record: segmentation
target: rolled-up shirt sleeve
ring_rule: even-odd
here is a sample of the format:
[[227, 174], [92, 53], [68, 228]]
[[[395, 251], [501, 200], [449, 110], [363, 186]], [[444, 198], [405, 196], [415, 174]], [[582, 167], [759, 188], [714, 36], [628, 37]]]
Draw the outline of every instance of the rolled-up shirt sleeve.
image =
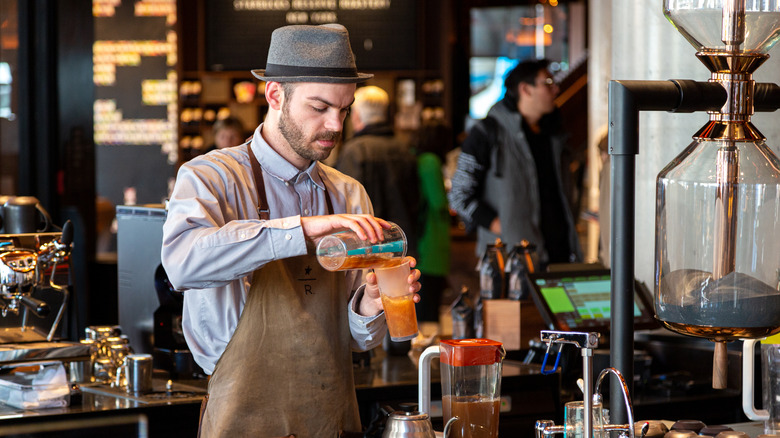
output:
[[382, 343], [386, 330], [386, 323], [384, 311], [377, 315], [371, 316], [363, 316], [358, 313], [359, 304], [364, 292], [365, 283], [357, 289], [349, 303], [349, 317], [350, 329], [352, 336], [352, 349], [358, 351], [366, 351], [376, 347]]

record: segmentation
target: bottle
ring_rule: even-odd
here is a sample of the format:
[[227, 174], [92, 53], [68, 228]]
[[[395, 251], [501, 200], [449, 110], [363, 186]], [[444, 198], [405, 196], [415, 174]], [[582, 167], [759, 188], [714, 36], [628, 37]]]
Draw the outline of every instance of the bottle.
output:
[[482, 299], [498, 299], [506, 297], [505, 268], [505, 262], [504, 245], [500, 239], [496, 239], [495, 244], [488, 245], [478, 265], [478, 270], [480, 274], [480, 295]]
[[505, 272], [507, 280], [507, 298], [514, 300], [523, 300], [529, 298], [532, 285], [531, 284], [528, 275], [534, 273], [538, 264], [538, 257], [535, 245], [526, 240], [522, 240], [521, 242], [515, 245], [509, 254], [507, 259]]

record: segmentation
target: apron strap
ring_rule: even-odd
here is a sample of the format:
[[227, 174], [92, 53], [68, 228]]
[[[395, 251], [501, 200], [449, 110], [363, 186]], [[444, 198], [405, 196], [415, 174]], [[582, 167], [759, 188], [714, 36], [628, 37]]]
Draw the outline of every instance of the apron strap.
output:
[[328, 192], [327, 187], [325, 187], [325, 179], [320, 169], [319, 175], [320, 173], [320, 177], [323, 182], [323, 188], [324, 188], [328, 212], [328, 214], [334, 214], [334, 209], [331, 198]]
[[251, 148], [251, 136], [247, 143], [247, 149], [250, 160], [252, 171], [257, 189], [259, 198], [257, 209], [258, 214], [261, 220], [270, 220], [270, 212], [265, 191], [262, 169]]
[[[252, 136], [246, 141], [248, 155], [249, 155], [253, 174], [258, 193], [259, 199], [257, 210], [259, 216], [261, 220], [270, 220], [270, 212], [264, 187], [264, 181], [262, 171], [262, 169], [251, 148], [251, 144]], [[329, 215], [334, 213], [332, 201], [326, 188], [324, 187], [327, 206]], [[324, 177], [320, 171], [320, 176], [323, 181], [323, 188], [324, 186]]]

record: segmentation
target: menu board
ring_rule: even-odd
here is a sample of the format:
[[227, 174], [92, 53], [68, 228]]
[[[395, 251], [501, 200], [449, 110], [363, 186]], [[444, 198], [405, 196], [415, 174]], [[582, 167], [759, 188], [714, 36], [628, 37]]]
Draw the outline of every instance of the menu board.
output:
[[169, 180], [174, 175], [173, 164], [177, 162], [178, 146], [177, 36], [176, 29], [176, 0], [93, 0], [94, 31], [95, 39], [93, 46], [93, 81], [95, 86], [94, 117], [94, 142], [96, 146], [97, 172], [97, 192], [116, 205], [132, 202], [147, 203], [158, 203], [167, 196]]
[[157, 0], [136, 1], [93, 0], [93, 13], [95, 20], [95, 42], [93, 48], [94, 71], [93, 78], [96, 87], [95, 114], [95, 141], [97, 145], [105, 144], [160, 145], [165, 152], [176, 152], [177, 102], [177, 78], [175, 69], [177, 60], [176, 11], [176, 0], [161, 1]]
[[206, 68], [213, 71], [230, 70], [247, 70], [265, 68], [267, 53], [272, 31], [278, 27], [294, 24], [313, 24], [340, 23], [349, 30], [352, 49], [355, 54], [358, 70], [402, 70], [418, 68], [417, 42], [418, 38], [417, 12], [418, 4], [413, 0], [213, 0], [206, 2]]

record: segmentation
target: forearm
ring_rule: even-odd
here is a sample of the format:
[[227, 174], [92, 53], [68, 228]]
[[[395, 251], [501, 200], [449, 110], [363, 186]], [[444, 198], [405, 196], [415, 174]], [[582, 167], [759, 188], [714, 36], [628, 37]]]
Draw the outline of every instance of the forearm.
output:
[[451, 207], [469, 227], [473, 228], [478, 225], [489, 229], [491, 221], [496, 217], [496, 211], [479, 199], [482, 181], [486, 170], [483, 164], [478, 162], [472, 154], [461, 153], [455, 173], [452, 178], [452, 187], [448, 197]]

